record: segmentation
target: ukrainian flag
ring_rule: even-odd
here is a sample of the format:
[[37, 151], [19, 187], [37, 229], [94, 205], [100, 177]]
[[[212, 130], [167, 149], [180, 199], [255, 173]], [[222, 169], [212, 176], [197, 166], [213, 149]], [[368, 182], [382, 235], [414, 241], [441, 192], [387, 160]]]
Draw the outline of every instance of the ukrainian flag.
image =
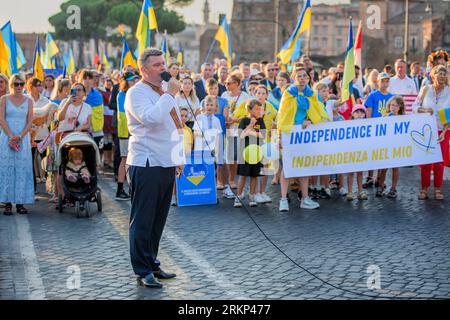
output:
[[277, 127], [279, 131], [286, 133], [290, 133], [294, 125], [302, 124], [304, 120], [308, 119], [314, 124], [324, 122], [327, 120], [330, 121], [329, 116], [325, 110], [322, 103], [318, 99], [317, 93], [307, 86], [303, 91], [299, 91], [298, 87], [292, 84], [283, 94], [280, 102], [280, 106], [277, 117]]
[[121, 138], [125, 139], [129, 138], [129, 134], [126, 115], [125, 108], [125, 104], [126, 92], [120, 91], [117, 96], [117, 106], [118, 110], [117, 115], [117, 123], [118, 137]]
[[346, 101], [351, 98], [352, 92], [352, 84], [355, 77], [355, 66], [354, 51], [353, 38], [352, 21], [350, 18], [349, 25], [348, 38], [348, 42], [346, 54], [344, 71], [342, 85], [342, 101]]
[[33, 63], [33, 73], [34, 77], [38, 78], [39, 80], [43, 81], [45, 76], [44, 73], [42, 66], [41, 57], [41, 52], [39, 42], [39, 38], [37, 34], [36, 39], [36, 45], [34, 58]]
[[[27, 62], [27, 60], [21, 47], [17, 40], [15, 39], [16, 40], [17, 59], [17, 63], [18, 69], [21, 69]], [[14, 33], [14, 38], [15, 38], [15, 34]]]
[[85, 102], [91, 106], [92, 110], [92, 131], [94, 132], [103, 131], [104, 121], [103, 98], [100, 92], [95, 89], [92, 89], [88, 94], [86, 98]]
[[311, 9], [310, 0], [307, 1], [300, 15], [300, 17], [294, 31], [287, 41], [282, 47], [280, 51], [277, 56], [278, 56], [283, 64], [287, 64], [293, 60], [293, 54], [299, 51], [300, 49], [299, 37], [303, 32], [308, 30], [311, 26]]
[[183, 64], [183, 50], [181, 44], [180, 44], [178, 53], [177, 57], [177, 61], [180, 65], [181, 67]]
[[4, 74], [9, 77], [11, 76], [9, 65], [9, 60], [7, 51], [5, 43], [3, 37], [2, 32], [0, 32], [0, 73]]
[[155, 14], [154, 9], [150, 0], [144, 0], [143, 3], [141, 12], [138, 24], [136, 31], [136, 37], [139, 43], [139, 54], [141, 54], [144, 49], [150, 46], [150, 34], [151, 30], [157, 30], [158, 28]]
[[9, 20], [1, 29], [1, 31], [5, 49], [8, 57], [8, 72], [10, 75], [18, 73], [17, 60], [16, 43], [14, 35], [12, 31], [11, 23]]
[[73, 54], [72, 48], [69, 48], [69, 51], [63, 56], [64, 64], [67, 74], [68, 75], [74, 74], [76, 70], [75, 61]]
[[167, 63], [170, 57], [170, 53], [167, 40], [165, 36], [164, 37], [162, 43], [161, 51], [163, 52], [163, 55]]
[[226, 16], [224, 16], [224, 17], [215, 36], [215, 40], [216, 40], [220, 43], [220, 47], [224, 55], [227, 59], [228, 63], [228, 67], [231, 68], [232, 64], [232, 54], [231, 39], [230, 34], [229, 27], [227, 23]]
[[220, 44], [220, 48], [222, 51], [225, 57], [228, 61], [228, 68], [231, 68], [231, 59], [233, 52], [231, 48], [231, 44], [230, 29], [228, 28], [227, 17], [223, 17], [222, 23], [221, 23], [214, 39], [218, 41]]
[[102, 58], [102, 64], [106, 65], [105, 66], [105, 69], [108, 70], [111, 68], [110, 64], [108, 60], [108, 58], [105, 53], [103, 53]]
[[136, 60], [136, 59], [133, 54], [130, 50], [127, 42], [124, 36], [123, 38], [123, 50], [121, 60], [120, 68], [121, 72], [123, 68], [125, 65], [131, 65], [132, 67], [137, 69], [138, 67]]
[[442, 125], [446, 126], [445, 125], [450, 123], [450, 107], [448, 108], [446, 108], [438, 110], [438, 115], [442, 124]]

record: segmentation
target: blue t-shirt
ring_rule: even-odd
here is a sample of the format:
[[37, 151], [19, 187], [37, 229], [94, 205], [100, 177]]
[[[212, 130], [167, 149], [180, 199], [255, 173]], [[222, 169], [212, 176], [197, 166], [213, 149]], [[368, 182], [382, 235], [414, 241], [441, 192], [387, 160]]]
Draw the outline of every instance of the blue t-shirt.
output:
[[390, 93], [385, 94], [387, 95], [382, 94], [379, 90], [375, 90], [370, 93], [365, 102], [366, 109], [367, 108], [372, 108], [372, 118], [375, 118], [385, 116], [387, 112], [386, 111], [386, 107], [387, 103], [394, 95]]

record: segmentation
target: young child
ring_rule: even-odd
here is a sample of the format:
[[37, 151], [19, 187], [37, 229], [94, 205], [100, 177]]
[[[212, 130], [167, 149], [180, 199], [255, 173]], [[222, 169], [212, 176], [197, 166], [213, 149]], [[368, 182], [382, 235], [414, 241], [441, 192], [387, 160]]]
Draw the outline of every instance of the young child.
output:
[[[403, 98], [400, 96], [394, 96], [387, 102], [386, 109], [386, 116], [390, 116], [405, 115], [405, 104]], [[397, 186], [399, 177], [400, 169], [398, 168], [392, 168], [392, 185], [390, 190], [387, 196], [390, 198], [397, 198]], [[385, 180], [387, 172], [387, 169], [381, 169], [379, 172], [378, 182], [378, 186], [376, 192], [376, 197], [381, 197], [384, 195], [385, 185]]]
[[67, 180], [73, 183], [78, 183], [81, 179], [85, 184], [89, 184], [91, 176], [87, 167], [84, 161], [84, 156], [81, 150], [77, 148], [70, 148], [68, 156], [69, 160], [66, 166], [65, 175]]
[[212, 151], [218, 163], [222, 163], [223, 157], [220, 146], [222, 133], [223, 133], [220, 121], [215, 115], [217, 108], [217, 101], [216, 97], [208, 95], [204, 100], [202, 114], [197, 117], [197, 120], [194, 124], [194, 150], [199, 151]]
[[[187, 108], [183, 107], [180, 109], [180, 113], [181, 119], [183, 126], [183, 145], [184, 153], [187, 157], [191, 154], [193, 145], [193, 136], [191, 128], [187, 125], [187, 121], [189, 117], [189, 112]], [[177, 203], [176, 199], [177, 193], [176, 188], [176, 184], [174, 184], [173, 191], [172, 199], [171, 200], [171, 205], [176, 207]]]
[[[358, 199], [361, 200], [368, 200], [367, 192], [363, 190], [362, 179], [363, 181], [363, 172], [357, 172]], [[366, 109], [363, 105], [359, 104], [358, 104], [353, 107], [352, 112], [352, 120], [355, 119], [362, 119], [366, 118]], [[348, 173], [348, 187], [347, 200], [350, 201], [354, 200], [353, 187], [353, 177], [354, 173]]]
[[[263, 119], [264, 109], [262, 103], [257, 100], [250, 100], [247, 104], [247, 108], [249, 116], [241, 120], [239, 125], [240, 139], [244, 139], [244, 148], [248, 148], [251, 144], [255, 144], [260, 147], [264, 141], [265, 124]], [[255, 198], [255, 194], [257, 185], [257, 179], [263, 166], [261, 161], [254, 164], [248, 163], [244, 158], [245, 164], [238, 164], [238, 173], [239, 177], [238, 188], [238, 197], [235, 198], [234, 207], [238, 208], [242, 206], [241, 201], [244, 197], [243, 193], [246, 181], [246, 177], [250, 177], [249, 207], [253, 207], [257, 205]], [[259, 155], [249, 154], [249, 157], [254, 157]], [[244, 155], [248, 149], [244, 149]]]

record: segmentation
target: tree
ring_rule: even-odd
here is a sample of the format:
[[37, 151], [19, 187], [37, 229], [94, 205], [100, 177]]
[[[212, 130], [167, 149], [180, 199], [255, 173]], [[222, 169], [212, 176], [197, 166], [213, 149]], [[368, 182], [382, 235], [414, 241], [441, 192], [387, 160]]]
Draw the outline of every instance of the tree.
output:
[[[119, 43], [118, 38], [114, 38], [106, 39], [107, 34], [106, 27], [115, 28], [121, 23], [128, 25], [132, 30], [132, 34], [128, 36], [134, 46], [137, 42], [134, 37], [142, 5], [142, 0], [69, 0], [60, 5], [61, 11], [49, 18], [49, 21], [55, 29], [55, 35], [57, 39], [69, 41], [74, 40], [78, 40], [80, 52], [83, 52], [83, 46], [84, 42], [94, 39], [96, 44], [96, 52], [98, 49], [98, 43], [99, 39], [103, 39], [111, 41], [114, 43]], [[194, 0], [153, 0], [152, 3], [155, 9], [155, 13], [158, 24], [159, 30], [166, 30], [170, 34], [182, 31], [185, 27], [184, 18], [174, 11], [167, 9], [167, 5], [178, 6], [184, 6], [189, 4]], [[68, 17], [67, 8], [72, 5], [79, 6], [81, 15], [81, 29], [70, 29], [66, 26]], [[152, 33], [152, 43], [154, 40], [154, 33]], [[82, 64], [80, 59], [79, 64]]]

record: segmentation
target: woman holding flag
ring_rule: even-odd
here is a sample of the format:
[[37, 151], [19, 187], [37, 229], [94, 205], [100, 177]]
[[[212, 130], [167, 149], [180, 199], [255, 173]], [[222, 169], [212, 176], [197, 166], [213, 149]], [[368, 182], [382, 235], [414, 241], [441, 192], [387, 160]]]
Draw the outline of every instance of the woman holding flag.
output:
[[[297, 68], [295, 75], [295, 83], [284, 92], [281, 100], [277, 118], [277, 128], [282, 133], [290, 133], [294, 125], [301, 125], [303, 129], [313, 123], [318, 123], [322, 122], [329, 117], [322, 105], [319, 101], [316, 93], [307, 85], [309, 81], [309, 77], [305, 68]], [[308, 187], [309, 177], [299, 177], [301, 192], [301, 203], [300, 207], [306, 209], [315, 209], [321, 207], [318, 203], [312, 200], [308, 195]], [[289, 211], [289, 208], [287, 196], [289, 183], [289, 179], [285, 178], [283, 171], [281, 177], [281, 198], [279, 208], [279, 212], [284, 212]], [[280, 150], [282, 150], [281, 139], [280, 140]]]
[[428, 199], [428, 192], [431, 182], [431, 169], [434, 173], [434, 191], [436, 200], [443, 200], [444, 196], [441, 190], [443, 184], [444, 166], [450, 166], [449, 144], [450, 140], [450, 131], [448, 130], [450, 126], [450, 89], [448, 83], [448, 73], [446, 67], [439, 65], [432, 69], [430, 75], [432, 84], [423, 86], [416, 101], [413, 106], [414, 111], [420, 113], [429, 113], [435, 116], [437, 122], [438, 132], [441, 149], [443, 158], [443, 162], [424, 165], [420, 165], [421, 173], [421, 180], [422, 188], [418, 196], [419, 201]]

